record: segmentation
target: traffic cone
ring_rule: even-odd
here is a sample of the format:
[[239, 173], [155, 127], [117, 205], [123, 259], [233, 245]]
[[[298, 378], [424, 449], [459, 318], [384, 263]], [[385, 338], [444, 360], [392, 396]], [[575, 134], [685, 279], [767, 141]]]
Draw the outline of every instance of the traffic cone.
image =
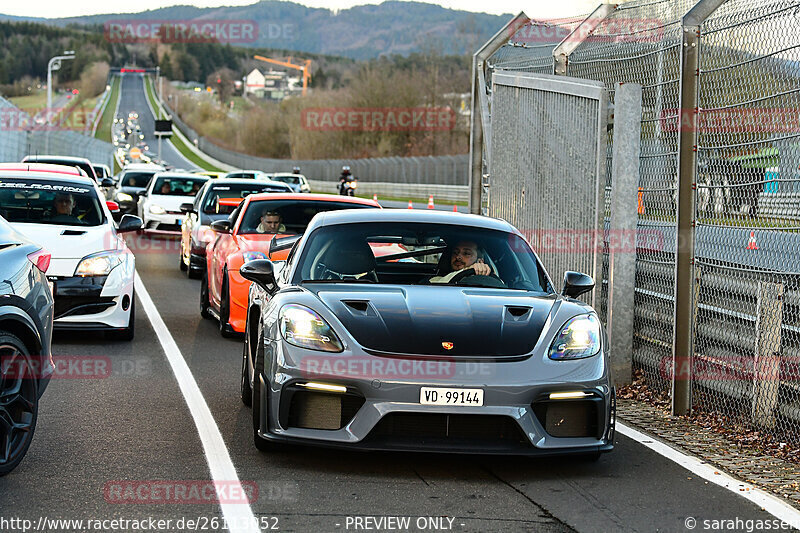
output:
[[378, 200], [377, 195], [378, 194], [373, 194], [373, 201], [377, 201]]
[[455, 205], [453, 205], [453, 212], [458, 212], [457, 206]]
[[432, 193], [429, 197], [427, 208], [430, 209], [435, 209], [433, 197]]
[[410, 200], [409, 199], [408, 205], [408, 209], [413, 209], [412, 201]]
[[754, 233], [755, 232], [751, 230], [748, 244], [746, 248], [748, 250], [758, 250]]

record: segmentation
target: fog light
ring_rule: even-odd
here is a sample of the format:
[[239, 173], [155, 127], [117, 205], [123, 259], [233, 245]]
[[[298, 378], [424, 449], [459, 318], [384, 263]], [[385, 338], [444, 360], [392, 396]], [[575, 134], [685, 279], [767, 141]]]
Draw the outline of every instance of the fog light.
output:
[[312, 382], [308, 382], [306, 383], [298, 383], [298, 386], [311, 390], [339, 393], [346, 393], [347, 389], [345, 386], [334, 385], [322, 383]]
[[124, 295], [122, 301], [122, 307], [123, 311], [127, 311], [130, 305], [130, 298], [128, 295]]
[[570, 392], [549, 393], [549, 399], [552, 400], [580, 399], [591, 397], [593, 396], [592, 393], [581, 391], [574, 391]]

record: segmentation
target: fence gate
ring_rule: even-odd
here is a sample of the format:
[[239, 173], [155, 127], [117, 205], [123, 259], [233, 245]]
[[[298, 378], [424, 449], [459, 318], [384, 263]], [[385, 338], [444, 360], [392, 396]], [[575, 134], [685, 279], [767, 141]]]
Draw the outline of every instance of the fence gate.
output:
[[588, 295], [588, 303], [595, 305], [602, 280], [603, 227], [605, 216], [607, 109], [607, 95], [603, 82], [525, 72], [499, 71], [492, 74], [490, 137], [487, 160], [488, 174], [488, 215], [504, 219], [522, 231], [538, 254], [559, 290], [564, 271], [576, 270], [593, 276], [599, 288]]

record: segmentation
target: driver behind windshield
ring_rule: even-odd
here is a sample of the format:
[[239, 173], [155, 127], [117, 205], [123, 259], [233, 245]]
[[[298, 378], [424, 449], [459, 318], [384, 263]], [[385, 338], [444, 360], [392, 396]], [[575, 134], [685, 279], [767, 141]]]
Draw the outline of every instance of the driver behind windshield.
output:
[[275, 234], [287, 231], [282, 223], [282, 215], [277, 212], [269, 210], [267, 210], [261, 215], [260, 222], [255, 231], [259, 233]]
[[71, 224], [80, 223], [79, 217], [74, 216], [72, 212], [75, 206], [75, 200], [71, 194], [65, 193], [59, 193], [54, 196], [53, 204], [54, 210], [51, 218], [52, 222], [58, 223]]
[[429, 279], [429, 283], [447, 284], [456, 276], [460, 273], [470, 268], [474, 269], [476, 275], [489, 276], [492, 272], [491, 267], [485, 263], [476, 242], [467, 240], [460, 240], [451, 250], [449, 265], [451, 271], [448, 273], [442, 273]]

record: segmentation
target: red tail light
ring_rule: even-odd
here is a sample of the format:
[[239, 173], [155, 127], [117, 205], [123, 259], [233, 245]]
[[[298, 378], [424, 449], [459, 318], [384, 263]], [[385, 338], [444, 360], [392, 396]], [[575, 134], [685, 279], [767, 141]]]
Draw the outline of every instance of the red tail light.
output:
[[107, 201], [106, 204], [109, 210], [113, 213], [117, 212], [121, 209], [118, 203], [114, 201]]
[[51, 254], [43, 249], [42, 249], [27, 255], [28, 258], [41, 272], [46, 273], [49, 267], [51, 259]]

